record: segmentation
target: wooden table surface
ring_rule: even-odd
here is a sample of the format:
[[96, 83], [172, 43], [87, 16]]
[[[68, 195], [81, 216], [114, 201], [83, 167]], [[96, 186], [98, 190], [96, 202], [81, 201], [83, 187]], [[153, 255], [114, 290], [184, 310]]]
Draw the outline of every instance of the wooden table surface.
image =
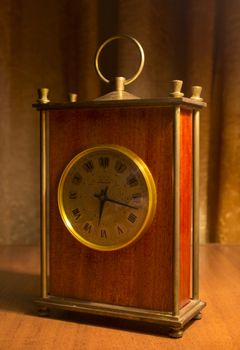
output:
[[156, 329], [151, 330], [124, 322], [102, 318], [95, 320], [91, 317], [64, 311], [54, 311], [49, 318], [38, 317], [34, 300], [39, 296], [39, 247], [0, 247], [0, 350], [34, 349], [61, 350], [75, 349], [84, 350], [136, 350], [153, 350], [157, 349], [170, 350], [178, 349], [191, 350], [200, 349], [209, 350], [240, 350], [240, 245], [235, 246], [214, 244], [201, 246], [200, 253], [200, 291], [201, 299], [207, 302], [207, 306], [203, 311], [203, 320], [193, 322], [185, 331], [182, 339], [171, 339], [163, 335], [159, 335]]

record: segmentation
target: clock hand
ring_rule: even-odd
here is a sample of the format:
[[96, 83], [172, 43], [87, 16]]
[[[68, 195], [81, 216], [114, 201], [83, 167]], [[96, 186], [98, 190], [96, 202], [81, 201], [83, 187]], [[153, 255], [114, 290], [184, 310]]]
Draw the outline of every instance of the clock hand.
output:
[[103, 190], [101, 190], [100, 194], [95, 193], [94, 196], [100, 200], [99, 216], [98, 225], [99, 227], [101, 220], [104, 208], [104, 206], [107, 201], [112, 203], [127, 207], [135, 209], [138, 209], [138, 207], [132, 206], [126, 203], [116, 200], [112, 199], [108, 197], [107, 196], [108, 186]]
[[108, 186], [103, 190], [101, 190], [100, 194], [94, 194], [94, 196], [100, 200], [99, 216], [98, 225], [99, 227], [101, 220], [102, 216], [104, 207], [106, 200], [107, 196], [106, 198], [108, 187]]
[[106, 197], [105, 201], [107, 201], [120, 205], [135, 209], [138, 209], [138, 207], [132, 206], [126, 203], [115, 200], [110, 198]]
[[105, 201], [107, 197], [108, 186], [105, 186], [107, 187], [103, 190], [101, 190], [100, 194], [95, 193], [94, 196], [97, 198], [101, 201]]
[[105, 203], [105, 200], [100, 200], [99, 216], [98, 223], [98, 227], [100, 224], [102, 216]]

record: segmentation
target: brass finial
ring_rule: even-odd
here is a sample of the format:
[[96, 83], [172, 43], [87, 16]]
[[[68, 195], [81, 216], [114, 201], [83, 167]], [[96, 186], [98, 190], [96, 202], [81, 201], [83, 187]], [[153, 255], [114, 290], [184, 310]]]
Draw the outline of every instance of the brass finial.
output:
[[77, 102], [78, 95], [75, 93], [70, 93], [68, 94], [69, 100], [69, 101], [75, 103], [73, 102]]
[[173, 80], [169, 83], [171, 83], [171, 85], [173, 92], [171, 92], [168, 94], [172, 97], [179, 98], [179, 97], [183, 97], [184, 95], [185, 94], [181, 92], [182, 84], [183, 86], [183, 81], [179, 80]]
[[39, 97], [37, 101], [40, 103], [45, 104], [50, 102], [50, 100], [48, 98], [49, 89], [47, 88], [38, 88], [38, 97]]
[[115, 77], [115, 90], [118, 91], [124, 91], [125, 87], [125, 81], [126, 81], [125, 77]]
[[112, 83], [115, 89], [115, 90], [100, 97], [95, 99], [96, 100], [114, 100], [133, 99], [139, 99], [139, 97], [125, 91], [126, 80], [125, 77], [116, 77], [112, 80], [111, 84]]
[[199, 101], [203, 101], [203, 98], [200, 97], [202, 91], [202, 87], [200, 86], [192, 86], [192, 94], [191, 99], [197, 100]]

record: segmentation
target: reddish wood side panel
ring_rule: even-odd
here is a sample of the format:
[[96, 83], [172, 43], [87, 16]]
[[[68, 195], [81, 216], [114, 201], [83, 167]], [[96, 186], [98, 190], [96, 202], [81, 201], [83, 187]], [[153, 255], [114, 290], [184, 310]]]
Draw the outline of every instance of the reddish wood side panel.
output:
[[190, 272], [191, 260], [191, 206], [192, 184], [192, 111], [188, 110], [181, 110], [181, 125], [180, 148], [180, 305], [181, 307], [188, 303], [190, 298], [191, 270]]
[[[50, 254], [50, 294], [62, 297], [69, 297], [105, 303], [170, 311], [172, 310], [172, 241], [173, 237], [172, 177], [172, 169], [173, 143], [172, 136], [173, 108], [151, 108], [135, 107], [129, 109], [119, 108], [91, 110], [90, 109], [53, 111], [50, 112]], [[134, 245], [115, 252], [97, 252], [83, 246], [68, 232], [61, 220], [57, 205], [57, 187], [62, 172], [69, 161], [78, 153], [91, 146], [104, 143], [123, 145], [136, 153], [144, 160], [151, 170], [157, 186], [158, 202], [158, 209], [153, 223], [147, 232]]]

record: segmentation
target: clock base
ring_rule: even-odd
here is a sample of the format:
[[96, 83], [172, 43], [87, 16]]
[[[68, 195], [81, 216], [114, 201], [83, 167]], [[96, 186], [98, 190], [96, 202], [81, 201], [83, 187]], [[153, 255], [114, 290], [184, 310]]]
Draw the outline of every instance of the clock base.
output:
[[73, 299], [48, 296], [48, 297], [35, 300], [41, 309], [62, 309], [88, 314], [111, 317], [148, 323], [156, 324], [168, 330], [168, 335], [173, 338], [177, 338], [182, 337], [184, 326], [190, 321], [194, 319], [199, 319], [198, 316], [200, 312], [206, 305], [206, 303], [200, 300], [192, 300], [184, 307], [180, 311], [179, 315], [174, 315], [170, 312], [163, 312], [154, 310], [133, 308], [134, 307], [128, 307], [113, 305], [83, 301]]

